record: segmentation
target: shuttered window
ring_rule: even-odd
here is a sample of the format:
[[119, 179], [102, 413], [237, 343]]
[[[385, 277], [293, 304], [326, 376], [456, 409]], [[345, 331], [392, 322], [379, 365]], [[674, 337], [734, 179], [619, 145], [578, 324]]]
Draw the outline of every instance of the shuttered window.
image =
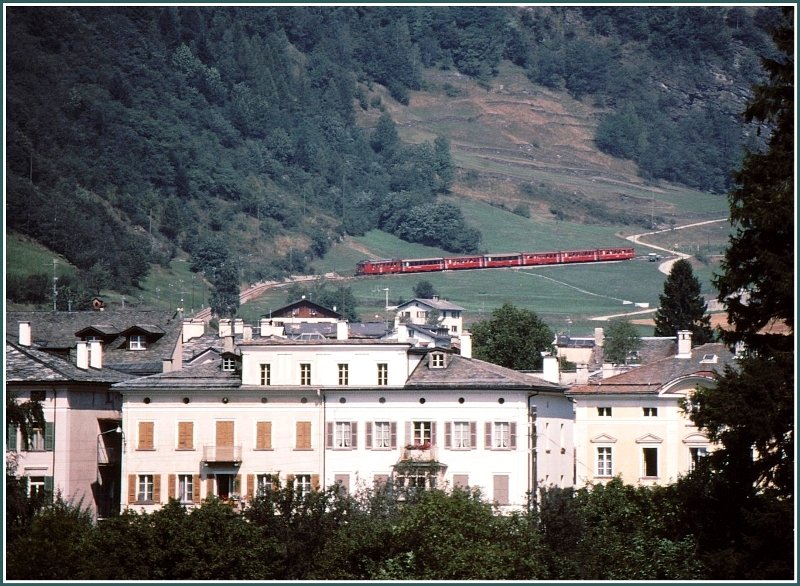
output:
[[393, 449], [397, 447], [397, 422], [392, 422], [379, 421], [377, 422], [366, 422], [365, 447], [368, 449]]
[[260, 421], [256, 423], [256, 450], [272, 450], [272, 421]]
[[300, 421], [296, 423], [296, 441], [295, 448], [299, 450], [307, 450], [311, 449], [311, 421]]
[[453, 486], [457, 488], [462, 488], [466, 489], [469, 485], [468, 476], [467, 474], [453, 474]]
[[516, 449], [516, 422], [500, 421], [502, 422], [486, 422], [485, 429], [485, 445], [486, 449], [497, 449], [501, 450], [508, 449]]
[[177, 450], [190, 450], [194, 449], [193, 440], [193, 422], [178, 422], [178, 443]]
[[449, 449], [475, 449], [477, 444], [477, 422], [472, 422], [445, 422], [445, 447]]
[[509, 504], [509, 475], [494, 475], [493, 479], [494, 499], [495, 503], [501, 505], [505, 505]]
[[344, 491], [349, 492], [350, 488], [350, 474], [334, 474], [334, 483], [340, 485]]
[[138, 439], [137, 450], [154, 450], [154, 422], [139, 422], [138, 427]]
[[7, 424], [7, 430], [6, 449], [16, 451], [17, 449], [17, 435], [18, 427], [13, 424]]

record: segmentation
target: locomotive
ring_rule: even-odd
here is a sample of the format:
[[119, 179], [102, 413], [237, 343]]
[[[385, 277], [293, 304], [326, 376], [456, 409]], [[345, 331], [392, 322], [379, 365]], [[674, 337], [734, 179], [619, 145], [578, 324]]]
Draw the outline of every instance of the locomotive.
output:
[[634, 258], [634, 247], [612, 248], [547, 252], [530, 252], [430, 258], [365, 260], [356, 264], [356, 275], [397, 274], [457, 270], [516, 267], [628, 260]]

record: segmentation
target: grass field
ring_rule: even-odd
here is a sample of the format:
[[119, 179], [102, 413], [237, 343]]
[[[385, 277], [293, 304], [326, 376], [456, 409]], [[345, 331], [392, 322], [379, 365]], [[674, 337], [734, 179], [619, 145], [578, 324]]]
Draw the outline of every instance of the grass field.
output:
[[59, 255], [54, 254], [46, 248], [26, 237], [16, 234], [8, 234], [5, 239], [6, 251], [5, 257], [6, 267], [6, 275], [15, 275], [24, 276], [37, 273], [42, 273], [52, 277], [53, 273], [53, 260], [56, 259], [56, 275], [73, 274], [77, 273], [76, 268]]

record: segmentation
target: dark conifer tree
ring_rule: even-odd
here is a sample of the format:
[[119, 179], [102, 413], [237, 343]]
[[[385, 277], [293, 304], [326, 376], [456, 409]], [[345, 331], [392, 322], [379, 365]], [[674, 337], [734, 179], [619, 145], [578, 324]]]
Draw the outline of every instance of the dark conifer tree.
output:
[[674, 264], [664, 285], [664, 293], [659, 296], [660, 305], [655, 316], [655, 336], [675, 336], [678, 330], [688, 330], [692, 332], [692, 340], [694, 345], [699, 345], [712, 340], [712, 332], [710, 326], [710, 317], [706, 314], [706, 305], [702, 298], [700, 282], [694, 274], [690, 263], [684, 259], [680, 259]]

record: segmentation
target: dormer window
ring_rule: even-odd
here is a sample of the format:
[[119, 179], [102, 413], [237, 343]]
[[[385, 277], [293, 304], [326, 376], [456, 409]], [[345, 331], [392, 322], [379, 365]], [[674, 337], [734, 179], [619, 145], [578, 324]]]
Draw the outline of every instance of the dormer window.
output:
[[716, 364], [717, 362], [717, 355], [715, 354], [705, 354], [702, 358], [700, 362], [700, 363], [707, 364]]
[[146, 350], [146, 339], [144, 335], [133, 334], [129, 338], [129, 350]]
[[222, 370], [227, 372], [231, 372], [235, 371], [235, 359], [232, 355], [222, 356]]
[[430, 368], [445, 368], [445, 358], [444, 353], [440, 352], [435, 352], [430, 354]]

